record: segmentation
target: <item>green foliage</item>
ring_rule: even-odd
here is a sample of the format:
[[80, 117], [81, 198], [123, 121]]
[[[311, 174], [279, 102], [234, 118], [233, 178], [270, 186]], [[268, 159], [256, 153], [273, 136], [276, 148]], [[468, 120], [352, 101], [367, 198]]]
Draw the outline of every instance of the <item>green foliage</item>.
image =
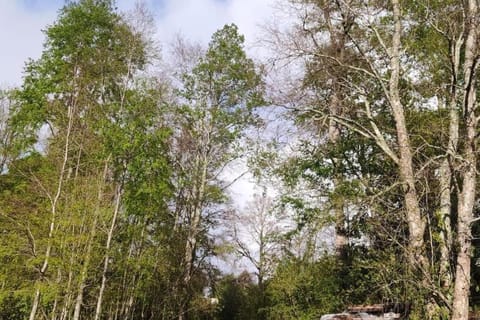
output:
[[[30, 309], [35, 288], [41, 291], [40, 312], [62, 312], [61, 306], [71, 315], [75, 296], [81, 289], [85, 313], [93, 313], [102, 276], [103, 259], [107, 254], [115, 259], [109, 262], [106, 275], [118, 291], [106, 300], [104, 310], [134, 295], [144, 304], [145, 296], [141, 289], [155, 293], [165, 282], [153, 281], [160, 258], [156, 246], [166, 246], [165, 235], [172, 225], [166, 207], [171, 194], [170, 167], [167, 153], [170, 131], [164, 127], [164, 106], [165, 86], [159, 82], [139, 78], [138, 74], [148, 63], [144, 36], [133, 29], [115, 10], [113, 1], [81, 0], [69, 3], [60, 11], [57, 21], [45, 31], [47, 39], [41, 59], [27, 63], [23, 85], [14, 94], [14, 107], [9, 125], [15, 133], [16, 148], [23, 158], [10, 164], [7, 173], [0, 176], [2, 207], [6, 210], [0, 214], [1, 225], [10, 227], [12, 231], [0, 241], [11, 241], [11, 245], [0, 252], [2, 261], [10, 261], [1, 268], [2, 288], [20, 296]], [[121, 201], [114, 227], [113, 244], [107, 250], [106, 245], [117, 201]], [[40, 130], [50, 129], [42, 138], [41, 154], [36, 153]], [[39, 272], [47, 258], [48, 266], [44, 273]], [[122, 285], [132, 285], [132, 291], [126, 291]], [[19, 271], [15, 278], [7, 275]], [[135, 267], [134, 259], [141, 263]]]
[[330, 257], [325, 257], [316, 262], [303, 261], [292, 257], [282, 261], [276, 270], [276, 275], [268, 282], [267, 293], [272, 304], [268, 307], [268, 319], [317, 319], [323, 314], [334, 312], [343, 308], [345, 302], [341, 294], [341, 279], [338, 275], [337, 259]]
[[[244, 37], [238, 33], [238, 29], [234, 24], [225, 26], [214, 34], [205, 55], [194, 68], [191, 73], [184, 75], [184, 88], [179, 93], [189, 103], [180, 109], [192, 127], [189, 129], [195, 137], [202, 134], [202, 129], [212, 131], [211, 143], [218, 145], [224, 151], [228, 150], [228, 146], [236, 141], [244, 130], [256, 120], [252, 109], [264, 104], [263, 93], [263, 83], [260, 75], [255, 68], [253, 61], [247, 57], [243, 47]], [[227, 157], [220, 161], [227, 161]], [[203, 124], [204, 128], [198, 127]]]
[[405, 303], [415, 301], [420, 295], [410, 283], [411, 275], [406, 264], [396, 259], [398, 255], [392, 251], [386, 250], [382, 252], [371, 248], [359, 247], [347, 248], [347, 258], [340, 260], [337, 256], [325, 255], [314, 260], [300, 259], [293, 256], [288, 256], [280, 262], [272, 279], [268, 281], [267, 292], [269, 303], [267, 307], [268, 319], [318, 319], [322, 314], [337, 313], [353, 305], [375, 304], [380, 302], [387, 303]]
[[238, 276], [228, 275], [222, 277], [215, 287], [215, 294], [219, 299], [219, 304], [217, 307], [217, 313], [214, 319], [223, 320], [231, 319], [234, 320], [256, 320], [265, 319], [264, 298], [257, 284], [253, 283], [248, 272], [245, 271]]
[[[173, 125], [172, 136], [172, 162], [174, 166], [172, 176], [175, 228], [173, 239], [177, 264], [174, 276], [178, 277], [174, 294], [180, 313], [190, 309], [193, 302], [197, 307], [202, 308], [202, 301], [194, 298], [201, 296], [202, 288], [194, 286], [193, 279], [201, 279], [203, 273], [208, 274], [212, 267], [208, 263], [204, 263], [214, 252], [215, 242], [209, 233], [220, 220], [219, 212], [223, 211], [228, 200], [225, 190], [226, 183], [220, 178], [228, 165], [242, 156], [242, 140], [248, 128], [258, 123], [253, 109], [264, 103], [263, 94], [264, 85], [261, 77], [252, 60], [248, 58], [244, 50], [244, 37], [240, 35], [235, 25], [227, 25], [214, 33], [205, 55], [200, 58], [192, 69], [181, 76], [181, 87], [177, 91], [179, 105], [172, 112]], [[188, 311], [189, 315], [196, 312]]]
[[[53, 170], [52, 165], [43, 157], [36, 153], [22, 159], [16, 160], [10, 163], [8, 173], [0, 174], [0, 228], [2, 235], [0, 239], [0, 281], [2, 290], [0, 290], [0, 301], [9, 300], [13, 305], [1, 304], [6, 308], [16, 308], [21, 305], [25, 308], [32, 293], [32, 283], [37, 275], [36, 269], [40, 264], [43, 255], [43, 251], [46, 243], [41, 240], [41, 234], [47, 231], [48, 225], [47, 215], [49, 203], [43, 197], [39, 184], [47, 181]], [[23, 309], [15, 311], [15, 313], [26, 312], [27, 310]], [[35, 181], [32, 176], [36, 177]]]
[[26, 301], [20, 297], [14, 295], [10, 293], [6, 296], [0, 296], [0, 318], [6, 320], [21, 320], [27, 318], [28, 306], [27, 301]]
[[124, 78], [132, 75], [132, 71], [144, 67], [146, 55], [142, 41], [121, 18], [119, 14], [114, 11], [112, 1], [84, 0], [68, 4], [62, 9], [56, 22], [45, 31], [47, 38], [41, 58], [27, 63], [22, 88], [13, 95], [16, 103], [10, 123], [16, 132], [17, 144], [25, 151], [31, 149], [38, 140], [38, 130], [44, 126], [48, 126], [54, 135], [68, 126], [67, 106], [71, 107], [71, 111], [78, 119], [77, 126], [88, 123], [92, 130], [99, 130], [97, 120], [110, 116], [109, 110], [98, 106], [114, 101], [118, 102], [123, 93]]

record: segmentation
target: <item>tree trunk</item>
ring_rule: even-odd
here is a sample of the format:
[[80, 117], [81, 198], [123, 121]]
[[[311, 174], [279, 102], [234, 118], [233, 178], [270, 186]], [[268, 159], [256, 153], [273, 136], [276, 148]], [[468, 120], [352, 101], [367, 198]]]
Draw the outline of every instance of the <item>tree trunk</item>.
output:
[[70, 292], [72, 284], [73, 274], [72, 270], [70, 268], [68, 279], [67, 286], [62, 309], [60, 316], [60, 320], [64, 320], [67, 319], [67, 315], [68, 315], [72, 298], [72, 293]]
[[97, 229], [97, 225], [100, 214], [101, 206], [105, 184], [106, 179], [108, 171], [109, 157], [105, 162], [103, 173], [101, 180], [98, 186], [98, 193], [95, 207], [94, 211], [94, 215], [92, 223], [85, 256], [85, 260], [83, 262], [82, 269], [80, 275], [80, 280], [76, 299], [74, 311], [73, 320], [79, 320], [80, 318], [81, 308], [83, 304], [83, 297], [84, 291], [86, 287], [86, 282], [92, 256], [92, 251]]
[[32, 306], [31, 312], [29, 318], [29, 320], [35, 320], [36, 311], [37, 311], [40, 299], [40, 289], [37, 288], [35, 292], [33, 301]]
[[[58, 292], [55, 296], [54, 302], [51, 313], [50, 319], [52, 320], [56, 320], [57, 318], [57, 311], [59, 303], [60, 296], [60, 292]], [[55, 282], [55, 283], [58, 287], [63, 282], [61, 269], [58, 269], [57, 272], [57, 278]], [[60, 250], [63, 250], [63, 243], [60, 247]]]
[[[75, 262], [75, 258], [77, 250], [77, 244], [69, 248], [70, 254], [69, 264], [68, 275], [67, 285], [63, 294], [63, 303], [62, 310], [60, 316], [60, 320], [65, 320], [69, 318], [70, 311], [72, 306], [73, 294], [73, 288], [74, 270], [73, 272]], [[72, 235], [75, 235], [75, 226], [71, 226], [72, 230]], [[82, 223], [83, 226], [83, 220]]]
[[471, 274], [470, 275], [471, 253], [471, 225], [473, 218], [473, 210], [476, 192], [476, 165], [477, 161], [476, 152], [476, 141], [477, 121], [475, 113], [476, 109], [476, 71], [478, 56], [478, 7], [477, 0], [468, 0], [465, 14], [466, 20], [466, 34], [464, 72], [465, 85], [464, 92], [464, 104], [463, 102], [465, 125], [466, 131], [464, 140], [465, 142], [463, 156], [462, 189], [458, 201], [458, 215], [457, 236], [456, 241], [458, 248], [458, 252], [456, 264], [456, 274], [454, 288], [452, 320], [464, 320], [468, 318], [469, 306], [469, 298]]
[[194, 194], [192, 201], [192, 208], [188, 233], [185, 249], [185, 261], [184, 263], [185, 267], [183, 281], [183, 296], [181, 297], [180, 308], [178, 318], [180, 320], [186, 319], [187, 313], [188, 297], [188, 293], [191, 280], [193, 274], [197, 243], [197, 239], [201, 222], [203, 198], [204, 198], [205, 190], [207, 179], [207, 172], [208, 160], [204, 157], [197, 156], [197, 166], [200, 170], [200, 176], [195, 186], [193, 194]]
[[[130, 318], [129, 315], [131, 312], [134, 300], [134, 291], [132, 291], [131, 295], [130, 295], [126, 304], [126, 305], [124, 313], [124, 319], [127, 320]], [[132, 316], [133, 318], [133, 315]]]
[[[348, 32], [345, 28], [349, 23], [351, 18], [348, 14], [343, 16], [342, 25], [342, 29], [332, 23], [331, 10], [331, 4], [327, 2], [324, 6], [323, 13], [328, 29], [330, 40], [329, 44], [335, 52], [335, 57], [340, 63], [344, 63], [346, 37]], [[333, 75], [332, 92], [328, 107], [328, 111], [330, 118], [328, 128], [328, 140], [330, 147], [334, 148], [340, 138], [340, 126], [335, 119], [337, 116], [341, 116], [341, 106], [342, 86], [338, 83], [339, 79], [342, 75]], [[335, 222], [335, 251], [340, 260], [344, 262], [345, 256], [345, 250], [348, 243], [348, 239], [346, 227], [346, 220], [343, 200], [337, 196], [332, 205]], [[334, 189], [343, 182], [342, 170], [340, 160], [334, 156], [333, 161], [335, 169], [333, 184]], [[340, 68], [338, 72], [342, 72]], [[321, 48], [316, 49], [321, 51]]]
[[[68, 122], [64, 148], [63, 157], [58, 179], [56, 194], [52, 197], [49, 196], [51, 203], [51, 214], [47, 248], [42, 266], [40, 270], [40, 278], [44, 277], [49, 265], [50, 257], [53, 244], [52, 242], [56, 225], [57, 215], [57, 205], [63, 190], [64, 179], [66, 172], [66, 168], [69, 157], [70, 142], [70, 138], [72, 130], [75, 106], [75, 98], [73, 98], [73, 103], [68, 106]], [[31, 310], [29, 320], [35, 320], [36, 315], [40, 300], [41, 293], [38, 287], [35, 292]], [[41, 279], [37, 280], [41, 282]]]
[[[346, 248], [348, 241], [346, 226], [346, 218], [345, 216], [343, 199], [337, 195], [333, 201], [333, 208], [335, 220], [335, 250], [337, 255], [341, 261], [345, 261]], [[328, 136], [330, 145], [334, 148], [340, 137], [340, 130], [335, 120], [331, 119], [329, 125]], [[333, 160], [335, 167], [334, 188], [336, 188], [340, 186], [343, 180], [341, 170], [343, 169], [338, 168], [341, 164], [339, 159], [335, 158]], [[336, 92], [335, 92], [330, 102], [329, 111], [332, 116], [337, 116], [339, 113], [339, 99]]]
[[415, 184], [415, 179], [413, 167], [413, 160], [410, 140], [407, 131], [404, 110], [400, 97], [399, 87], [401, 35], [402, 30], [400, 16], [400, 6], [398, 0], [392, 0], [394, 25], [394, 31], [392, 39], [391, 56], [391, 64], [390, 62], [391, 74], [389, 84], [389, 99], [395, 122], [397, 136], [399, 157], [399, 171], [404, 193], [406, 213], [409, 233], [409, 250], [410, 262], [415, 266], [426, 270], [427, 263], [423, 253], [424, 249], [424, 242], [425, 222], [421, 215], [418, 197]]
[[103, 296], [106, 285], [108, 268], [110, 256], [109, 256], [111, 244], [112, 239], [116, 224], [117, 217], [119, 212], [121, 199], [122, 188], [120, 185], [116, 187], [115, 198], [116, 198], [114, 211], [109, 231], [107, 237], [107, 241], [105, 247], [105, 252], [104, 263], [102, 273], [102, 280], [97, 300], [96, 310], [95, 313], [94, 320], [99, 320], [102, 310], [102, 306]]
[[454, 157], [457, 153], [457, 149], [459, 136], [459, 119], [457, 103], [458, 72], [460, 61], [460, 50], [463, 43], [463, 36], [460, 36], [456, 41], [452, 41], [450, 48], [450, 55], [452, 70], [450, 96], [450, 100], [447, 107], [449, 112], [449, 138], [446, 155], [446, 158], [442, 161], [439, 172], [440, 202], [439, 214], [440, 258], [440, 264], [439, 269], [441, 285], [445, 292], [448, 292], [452, 283], [453, 276], [450, 266], [450, 260], [452, 256], [452, 233], [451, 216], [452, 206], [451, 197], [452, 171], [449, 163], [454, 162]]

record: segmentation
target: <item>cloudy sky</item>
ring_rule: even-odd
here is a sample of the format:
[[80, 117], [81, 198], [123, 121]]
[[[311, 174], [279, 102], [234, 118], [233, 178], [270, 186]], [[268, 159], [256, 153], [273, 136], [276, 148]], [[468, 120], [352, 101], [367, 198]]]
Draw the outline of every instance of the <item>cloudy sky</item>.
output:
[[[253, 47], [260, 30], [260, 26], [270, 19], [272, 15], [274, 0], [145, 0], [156, 19], [157, 29], [157, 38], [164, 47], [179, 33], [189, 40], [196, 41], [206, 44], [213, 32], [227, 23], [236, 23], [239, 27], [241, 32], [246, 36], [247, 46]], [[0, 53], [0, 88], [10, 87], [20, 84], [24, 63], [30, 58], [36, 59], [40, 56], [44, 39], [42, 31], [46, 26], [54, 22], [59, 9], [64, 5], [65, 0], [0, 0], [0, 42], [2, 46]], [[135, 0], [117, 0], [118, 6], [121, 10], [128, 10], [134, 6]]]

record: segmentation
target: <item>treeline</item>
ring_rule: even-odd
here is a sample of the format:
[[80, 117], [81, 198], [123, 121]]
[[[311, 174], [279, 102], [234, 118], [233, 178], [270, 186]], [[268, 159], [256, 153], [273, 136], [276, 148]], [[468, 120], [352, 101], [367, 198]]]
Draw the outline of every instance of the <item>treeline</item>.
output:
[[[46, 28], [43, 55], [26, 63], [22, 86], [1, 93], [0, 131], [0, 319], [180, 319], [318, 319], [322, 314], [341, 311], [352, 305], [380, 303], [407, 305], [405, 318], [466, 320], [479, 306], [476, 234], [478, 230], [478, 130], [477, 71], [480, 58], [480, 1], [416, 1], [298, 0], [284, 1], [289, 26], [270, 26], [264, 44], [273, 51], [267, 62], [259, 64], [245, 53], [244, 38], [235, 25], [227, 25], [213, 34], [207, 49], [178, 40], [170, 66], [159, 62], [160, 53], [151, 33], [153, 19], [141, 4], [130, 14], [118, 13], [113, 0], [77, 0], [64, 5], [54, 23]], [[229, 188], [239, 177], [232, 168], [246, 165], [263, 192], [241, 209], [233, 204]], [[231, 259], [239, 259], [251, 267], [240, 274], [227, 275]]]

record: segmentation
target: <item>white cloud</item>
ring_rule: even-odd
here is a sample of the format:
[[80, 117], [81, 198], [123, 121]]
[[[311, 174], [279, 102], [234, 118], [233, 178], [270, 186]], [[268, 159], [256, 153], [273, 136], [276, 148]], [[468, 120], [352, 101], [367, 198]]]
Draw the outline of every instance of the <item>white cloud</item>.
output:
[[169, 41], [169, 38], [176, 33], [180, 32], [192, 40], [199, 41], [206, 44], [210, 38], [211, 34], [224, 25], [228, 23], [234, 23], [238, 25], [241, 32], [245, 34], [248, 42], [253, 43], [258, 29], [258, 25], [268, 19], [271, 14], [273, 0], [231, 0], [223, 2], [216, 0], [171, 0], [166, 2], [164, 7], [158, 12], [164, 16], [158, 20], [158, 26], [160, 38], [165, 41]]
[[28, 58], [38, 58], [41, 54], [44, 37], [41, 30], [45, 28], [47, 24], [52, 22], [56, 14], [56, 10], [40, 11], [29, 11], [18, 1], [0, 0], [0, 42], [2, 46], [0, 53], [0, 87], [18, 85], [21, 80], [24, 64]]

